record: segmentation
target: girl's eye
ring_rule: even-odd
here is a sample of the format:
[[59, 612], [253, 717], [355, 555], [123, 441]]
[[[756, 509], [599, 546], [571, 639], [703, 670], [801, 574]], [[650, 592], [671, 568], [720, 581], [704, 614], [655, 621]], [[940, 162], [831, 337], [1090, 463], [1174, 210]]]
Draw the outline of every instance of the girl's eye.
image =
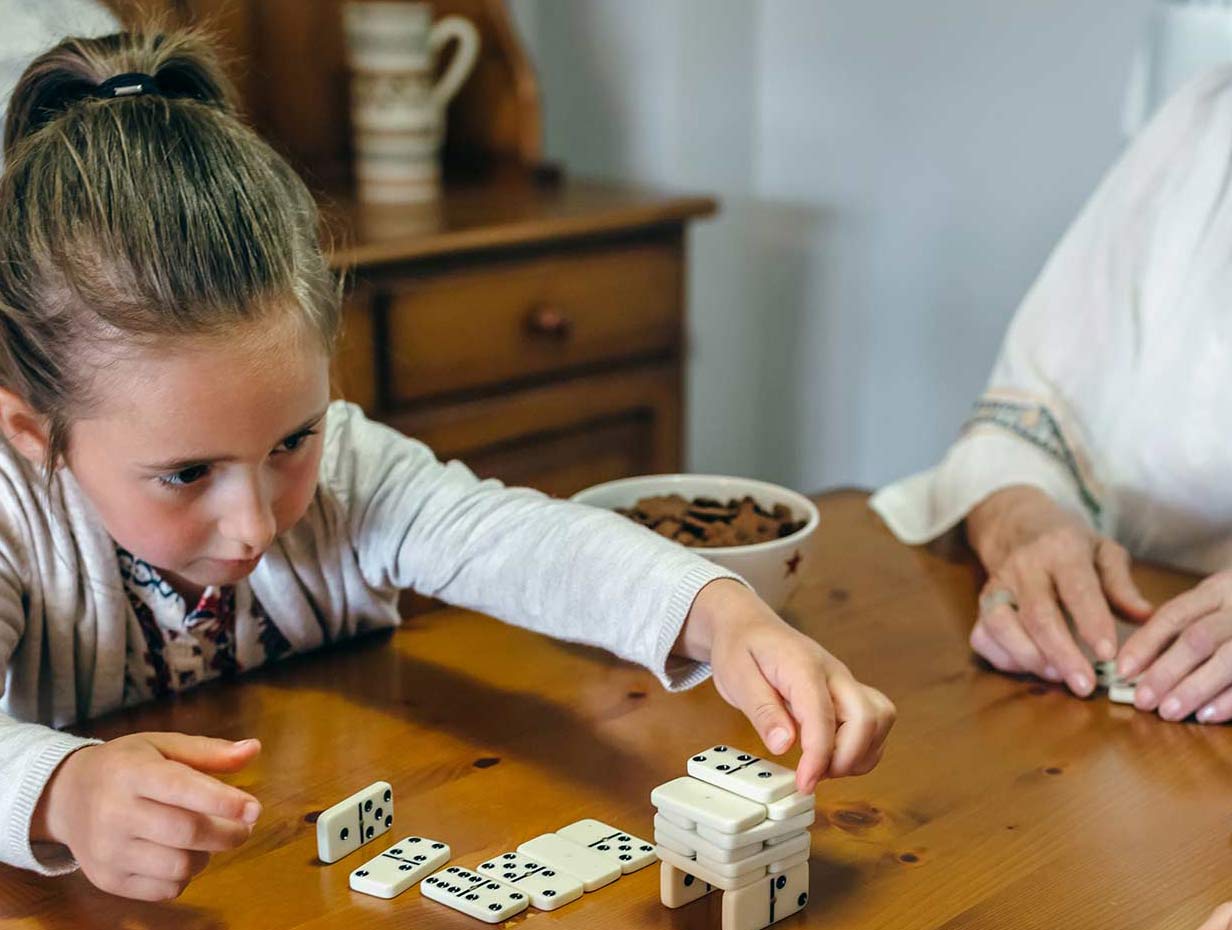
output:
[[307, 441], [307, 439], [319, 432], [315, 429], [309, 429], [296, 434], [284, 440], [277, 452], [294, 452]]
[[183, 487], [195, 483], [205, 476], [209, 470], [209, 466], [202, 464], [183, 469], [170, 475], [160, 476], [158, 480], [165, 485], [172, 487]]

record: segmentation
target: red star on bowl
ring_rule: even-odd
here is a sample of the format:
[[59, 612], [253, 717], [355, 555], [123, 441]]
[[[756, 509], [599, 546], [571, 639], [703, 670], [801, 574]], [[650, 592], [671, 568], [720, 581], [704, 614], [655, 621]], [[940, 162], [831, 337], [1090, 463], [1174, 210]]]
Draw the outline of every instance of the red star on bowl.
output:
[[796, 574], [803, 558], [797, 550], [793, 555], [785, 564], [787, 569], [785, 577], [789, 577]]

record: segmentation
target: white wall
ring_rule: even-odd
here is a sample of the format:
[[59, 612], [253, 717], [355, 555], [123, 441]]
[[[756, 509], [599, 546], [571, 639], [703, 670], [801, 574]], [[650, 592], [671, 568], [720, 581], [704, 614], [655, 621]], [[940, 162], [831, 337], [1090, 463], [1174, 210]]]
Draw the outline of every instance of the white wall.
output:
[[937, 0], [516, 0], [512, 5], [537, 66], [546, 103], [546, 149], [572, 173], [717, 193], [724, 203], [719, 219], [696, 227], [692, 240], [689, 464], [692, 469], [755, 475], [810, 490], [840, 484], [874, 485], [935, 461], [952, 438], [986, 375], [1009, 317], [1055, 241], [1122, 146], [1118, 122], [1132, 54], [1141, 37], [1150, 0], [1031, 0], [1027, 3]]

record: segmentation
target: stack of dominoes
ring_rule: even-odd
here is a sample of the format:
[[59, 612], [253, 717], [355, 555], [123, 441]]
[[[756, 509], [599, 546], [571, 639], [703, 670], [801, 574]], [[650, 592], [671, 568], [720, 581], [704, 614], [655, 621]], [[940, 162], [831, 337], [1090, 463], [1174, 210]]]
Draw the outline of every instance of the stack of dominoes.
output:
[[1115, 661], [1102, 661], [1093, 663], [1096, 674], [1096, 687], [1106, 688], [1110, 700], [1115, 703], [1133, 704], [1135, 700], [1137, 679], [1124, 679], [1117, 673]]
[[661, 901], [666, 907], [680, 907], [718, 888], [723, 890], [722, 930], [759, 930], [802, 909], [808, 900], [810, 836], [809, 829], [815, 818], [814, 795], [795, 792], [795, 775], [790, 769], [720, 744], [695, 755], [687, 763], [688, 775], [656, 787], [650, 797], [658, 811], [654, 819], [657, 850], [661, 861]]
[[[383, 898], [394, 898], [419, 882], [424, 896], [488, 923], [500, 922], [531, 907], [551, 911], [659, 860], [654, 845], [594, 819], [585, 819], [530, 840], [471, 869], [448, 865], [452, 854], [449, 844], [422, 836], [408, 836], [352, 871], [348, 882], [353, 890]], [[388, 782], [378, 781], [320, 813], [317, 820], [318, 856], [324, 863], [336, 862], [387, 831], [393, 824], [393, 792]]]

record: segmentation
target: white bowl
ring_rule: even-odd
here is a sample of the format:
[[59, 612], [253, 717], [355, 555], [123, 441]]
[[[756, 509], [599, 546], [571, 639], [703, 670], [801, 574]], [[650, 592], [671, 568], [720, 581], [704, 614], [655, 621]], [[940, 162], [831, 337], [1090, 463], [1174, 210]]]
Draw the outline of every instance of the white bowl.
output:
[[772, 609], [779, 611], [794, 592], [809, 560], [809, 543], [819, 523], [819, 513], [812, 501], [797, 492], [766, 482], [737, 477], [683, 474], [666, 474], [626, 478], [593, 486], [573, 495], [572, 501], [607, 509], [628, 508], [648, 496], [678, 494], [687, 499], [703, 497], [724, 501], [751, 496], [763, 509], [770, 510], [777, 504], [787, 505], [795, 519], [805, 519], [805, 526], [791, 535], [774, 540], [748, 545], [711, 548], [689, 547], [693, 551], [743, 577]]

